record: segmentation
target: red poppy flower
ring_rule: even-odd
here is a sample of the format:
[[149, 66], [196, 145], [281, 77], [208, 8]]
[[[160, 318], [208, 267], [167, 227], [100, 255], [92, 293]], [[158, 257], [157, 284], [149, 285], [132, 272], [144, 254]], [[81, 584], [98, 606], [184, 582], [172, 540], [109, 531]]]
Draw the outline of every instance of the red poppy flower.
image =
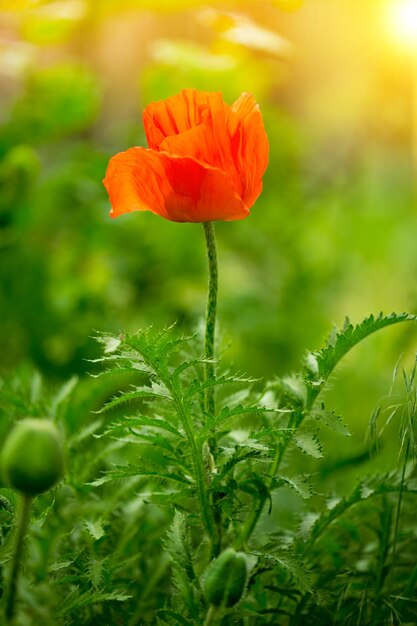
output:
[[179, 94], [162, 101], [148, 105], [142, 114], [149, 148], [134, 147], [116, 155], [111, 159], [103, 182], [108, 192], [112, 208], [110, 215], [114, 217], [137, 210], [149, 210], [167, 219], [178, 222], [203, 222], [217, 220], [232, 220], [245, 218], [262, 190], [262, 177], [267, 166], [269, 145], [259, 108], [252, 95], [244, 93], [231, 107], [223, 102], [221, 94], [187, 89]]

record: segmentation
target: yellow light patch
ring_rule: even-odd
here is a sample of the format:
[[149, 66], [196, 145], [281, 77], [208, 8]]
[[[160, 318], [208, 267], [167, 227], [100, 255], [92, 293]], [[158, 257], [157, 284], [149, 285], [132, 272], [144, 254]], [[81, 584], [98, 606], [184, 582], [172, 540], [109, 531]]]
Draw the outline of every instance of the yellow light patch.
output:
[[386, 25], [394, 39], [400, 44], [408, 48], [413, 48], [417, 51], [417, 0], [398, 0], [391, 3], [388, 7], [386, 17]]

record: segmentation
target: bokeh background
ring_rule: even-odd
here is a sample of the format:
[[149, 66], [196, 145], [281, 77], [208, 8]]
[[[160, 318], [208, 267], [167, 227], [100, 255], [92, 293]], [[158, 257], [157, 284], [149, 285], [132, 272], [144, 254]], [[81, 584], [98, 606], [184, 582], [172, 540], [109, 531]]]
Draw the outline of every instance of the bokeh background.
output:
[[[6, 381], [19, 372], [38, 371], [53, 385], [75, 375], [87, 380], [88, 360], [99, 354], [93, 332], [131, 330], [175, 322], [188, 331], [202, 324], [206, 292], [206, 260], [201, 226], [168, 222], [150, 213], [134, 213], [111, 221], [107, 195], [101, 183], [110, 156], [133, 145], [146, 145], [140, 115], [145, 105], [189, 87], [221, 91], [230, 104], [244, 91], [252, 92], [260, 104], [271, 144], [270, 161], [262, 194], [246, 221], [217, 224], [220, 271], [219, 327], [224, 360], [256, 377], [272, 378], [297, 369], [307, 348], [320, 348], [334, 324], [342, 325], [347, 314], [354, 322], [379, 311], [417, 311], [417, 217], [416, 208], [417, 130], [417, 3], [412, 0], [329, 0], [221, 1], [62, 0], [46, 1], [0, 0], [0, 341], [1, 369]], [[413, 361], [417, 346], [417, 329], [412, 324], [383, 332], [356, 350], [334, 382], [328, 402], [343, 414], [354, 435], [353, 449], [363, 448], [369, 415], [381, 397], [389, 390], [393, 369], [401, 356], [406, 366]]]

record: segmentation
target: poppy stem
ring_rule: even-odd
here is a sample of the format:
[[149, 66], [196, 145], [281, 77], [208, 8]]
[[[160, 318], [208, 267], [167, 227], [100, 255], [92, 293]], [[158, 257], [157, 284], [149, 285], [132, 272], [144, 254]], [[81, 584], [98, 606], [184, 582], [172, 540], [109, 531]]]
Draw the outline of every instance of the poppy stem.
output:
[[23, 495], [19, 520], [18, 522], [14, 553], [12, 563], [12, 567], [10, 575], [8, 592], [6, 602], [6, 623], [10, 623], [13, 619], [15, 612], [15, 601], [20, 564], [22, 559], [23, 545], [30, 519], [30, 513], [32, 498], [26, 495]]
[[[218, 281], [218, 270], [217, 255], [214, 226], [213, 222], [204, 222], [203, 226], [205, 237], [209, 270], [208, 293], [206, 316], [205, 347], [205, 358], [209, 360], [205, 365], [205, 382], [214, 377], [214, 361], [215, 334], [217, 303]], [[207, 414], [214, 415], [215, 411], [215, 394], [214, 387], [210, 387], [205, 390], [205, 410]]]

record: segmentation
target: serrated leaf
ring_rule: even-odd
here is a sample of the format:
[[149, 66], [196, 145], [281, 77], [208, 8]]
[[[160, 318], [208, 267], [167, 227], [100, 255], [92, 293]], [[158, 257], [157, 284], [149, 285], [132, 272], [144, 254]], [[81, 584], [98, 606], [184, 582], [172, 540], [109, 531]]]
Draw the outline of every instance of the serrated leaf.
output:
[[105, 404], [104, 407], [97, 413], [101, 413], [107, 411], [125, 403], [141, 399], [153, 398], [166, 399], [172, 399], [167, 389], [159, 385], [154, 385], [151, 387], [144, 386], [135, 388], [134, 391], [125, 392], [115, 397]]
[[116, 337], [111, 335], [105, 334], [100, 334], [96, 336], [97, 341], [98, 341], [103, 345], [104, 349], [104, 353], [107, 354], [115, 352], [120, 346], [124, 337]]
[[231, 384], [252, 384], [257, 381], [255, 379], [236, 375], [234, 376], [225, 374], [225, 375], [218, 377], [211, 377], [204, 381], [194, 380], [189, 386], [184, 395], [185, 400], [190, 400], [194, 396], [203, 392], [208, 389]]
[[174, 330], [175, 324], [167, 327], [158, 333], [152, 333], [150, 328], [144, 331], [140, 331], [134, 335], [128, 335], [125, 339], [125, 344], [134, 350], [138, 351], [144, 359], [154, 370], [166, 369], [168, 361], [174, 351], [178, 351], [179, 347], [190, 341], [194, 337], [175, 336]]
[[332, 430], [344, 436], [350, 437], [350, 433], [346, 425], [342, 420], [335, 412], [325, 409], [323, 403], [320, 408], [314, 410], [310, 413], [311, 417]]
[[310, 482], [311, 476], [310, 474], [302, 474], [291, 477], [281, 475], [277, 476], [273, 479], [270, 487], [271, 491], [277, 488], [284, 486], [288, 486], [295, 490], [303, 499], [309, 499], [313, 494], [313, 489]]
[[123, 418], [108, 425], [103, 435], [113, 434], [128, 429], [139, 429], [143, 426], [164, 430], [172, 434], [181, 439], [183, 439], [184, 435], [168, 421], [159, 416], [151, 417], [144, 415], [138, 415], [133, 417]]
[[189, 336], [185, 337], [180, 337], [172, 339], [166, 340], [161, 344], [160, 340], [157, 339], [156, 345], [159, 341], [158, 352], [158, 357], [160, 361], [162, 360], [167, 361], [168, 357], [174, 352], [178, 350], [179, 347], [188, 342], [194, 337]]
[[291, 436], [296, 446], [306, 454], [314, 458], [318, 459], [323, 457], [322, 449], [322, 445], [316, 433], [305, 431], [297, 431]]
[[260, 416], [266, 413], [289, 413], [291, 410], [267, 407], [254, 404], [246, 406], [239, 403], [237, 406], [232, 407], [226, 406], [216, 415], [210, 416], [198, 434], [200, 438], [205, 438], [212, 432], [217, 429], [223, 424], [236, 417], [247, 415], [258, 415]]
[[186, 477], [174, 472], [166, 472], [148, 471], [140, 467], [136, 467], [131, 465], [117, 466], [114, 470], [109, 470], [104, 476], [87, 484], [97, 487], [113, 480], [130, 477], [143, 477], [153, 479], [158, 479], [164, 481], [171, 481], [178, 482], [189, 485], [193, 485], [191, 477]]
[[321, 514], [314, 512], [308, 512], [303, 514], [302, 518], [299, 524], [298, 531], [301, 536], [306, 537], [311, 530], [313, 526], [317, 521]]
[[312, 592], [312, 585], [310, 575], [303, 562], [294, 555], [288, 551], [286, 552], [283, 551], [277, 554], [263, 554], [260, 552], [255, 551], [252, 553], [266, 560], [271, 560], [276, 563], [290, 574], [295, 580], [300, 589], [304, 592]]
[[151, 502], [160, 506], [169, 507], [171, 511], [174, 509], [189, 514], [194, 514], [194, 506], [191, 498], [189, 489], [171, 490], [166, 489], [165, 491], [157, 491], [153, 490], [148, 493], [141, 492], [141, 496], [143, 496], [145, 502]]
[[262, 453], [262, 450], [250, 450], [247, 452], [243, 452], [240, 449], [235, 451], [233, 455], [219, 468], [219, 472], [213, 476], [213, 480], [212, 482], [213, 486], [217, 485], [225, 476], [227, 476], [235, 466], [242, 462], [248, 461], [250, 459], [255, 459], [259, 458]]
[[88, 572], [89, 578], [94, 589], [98, 589], [102, 582], [103, 578], [104, 566], [108, 559], [108, 557], [104, 557], [103, 559], [97, 559], [91, 558], [88, 562]]
[[259, 431], [254, 432], [251, 436], [255, 439], [260, 439], [264, 437], [269, 437], [273, 436], [275, 440], [287, 440], [289, 436], [294, 430], [291, 428], [266, 428]]
[[303, 553], [307, 552], [334, 521], [344, 515], [347, 510], [359, 503], [369, 499], [391, 493], [396, 493], [400, 492], [417, 495], [417, 482], [409, 480], [407, 484], [403, 484], [403, 478], [400, 472], [383, 476], [361, 481], [351, 493], [349, 496], [338, 500], [329, 501], [328, 506], [319, 516], [313, 524], [308, 535], [300, 545], [303, 543], [302, 549]]
[[77, 588], [73, 593], [68, 595], [61, 608], [62, 615], [65, 615], [84, 606], [112, 601], [123, 602], [129, 600], [132, 596], [117, 590], [110, 592], [99, 592], [95, 590], [89, 590], [80, 594]]
[[105, 533], [103, 526], [103, 519], [99, 519], [94, 521], [86, 520], [83, 521], [83, 524], [93, 539], [97, 541], [103, 537]]
[[103, 357], [88, 361], [92, 363], [105, 363], [109, 361], [116, 362], [114, 367], [110, 367], [96, 374], [89, 374], [93, 378], [100, 378], [104, 376], [110, 376], [122, 374], [132, 375], [143, 374], [148, 375], [152, 374], [152, 370], [144, 363], [133, 362], [129, 365], [124, 365], [122, 358], [118, 354], [111, 357]]
[[197, 366], [211, 361], [202, 357], [198, 358], [186, 360], [176, 367], [172, 372], [172, 378], [177, 378], [187, 370], [192, 367], [196, 367]]
[[[306, 365], [306, 378], [309, 383], [319, 385], [314, 390], [310, 391], [310, 408], [321, 388], [341, 359], [355, 346], [367, 337], [377, 331], [401, 322], [410, 321], [416, 321], [417, 317], [414, 315], [405, 313], [399, 314], [392, 313], [392, 314], [385, 316], [381, 313], [376, 317], [371, 315], [359, 324], [353, 325], [347, 318], [342, 330], [332, 335], [324, 349], [311, 353], [308, 361]], [[313, 369], [311, 366], [311, 359], [315, 358], [315, 365]]]
[[186, 523], [186, 517], [180, 512], [175, 510], [174, 519], [167, 533], [166, 547], [170, 556], [172, 564], [174, 583], [178, 591], [182, 596], [189, 612], [195, 620], [199, 614], [199, 606], [195, 596], [195, 585], [198, 581], [195, 573], [193, 559], [193, 553]]

